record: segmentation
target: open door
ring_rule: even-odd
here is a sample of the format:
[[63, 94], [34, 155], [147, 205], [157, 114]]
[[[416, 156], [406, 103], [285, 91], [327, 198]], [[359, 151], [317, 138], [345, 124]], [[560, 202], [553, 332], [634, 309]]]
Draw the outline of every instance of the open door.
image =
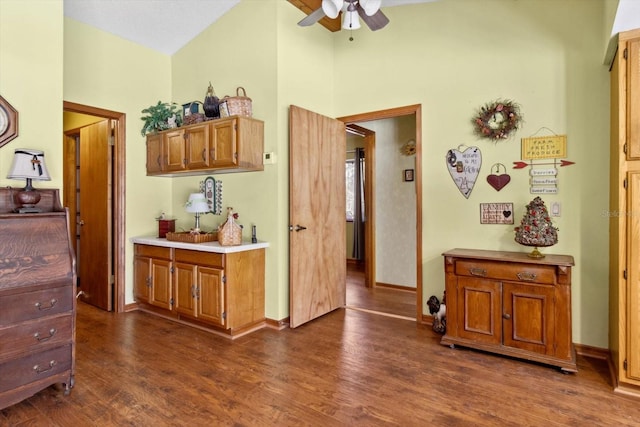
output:
[[109, 311], [113, 310], [112, 233], [112, 148], [110, 141], [114, 133], [112, 120], [105, 120], [80, 129], [79, 151], [79, 170], [80, 182], [78, 222], [79, 234], [78, 263], [78, 274], [82, 300], [93, 305]]
[[290, 109], [290, 249], [290, 326], [294, 328], [345, 305], [346, 297], [346, 278], [345, 211], [346, 205], [345, 184], [346, 132], [345, 123], [292, 105]]

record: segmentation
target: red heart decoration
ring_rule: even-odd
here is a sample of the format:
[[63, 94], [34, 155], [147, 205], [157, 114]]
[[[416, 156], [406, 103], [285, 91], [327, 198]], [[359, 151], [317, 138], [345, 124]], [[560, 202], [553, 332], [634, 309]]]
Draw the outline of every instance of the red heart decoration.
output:
[[499, 191], [504, 187], [510, 182], [510, 177], [508, 174], [494, 175], [496, 174], [491, 174], [487, 176], [487, 182], [497, 191]]

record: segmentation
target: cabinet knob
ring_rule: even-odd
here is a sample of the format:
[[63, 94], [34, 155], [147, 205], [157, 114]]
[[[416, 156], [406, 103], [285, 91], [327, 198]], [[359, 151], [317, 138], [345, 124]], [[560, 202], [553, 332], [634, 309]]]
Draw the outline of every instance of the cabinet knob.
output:
[[508, 320], [512, 318], [511, 317], [510, 314], [506, 313], [503, 313], [503, 318]]

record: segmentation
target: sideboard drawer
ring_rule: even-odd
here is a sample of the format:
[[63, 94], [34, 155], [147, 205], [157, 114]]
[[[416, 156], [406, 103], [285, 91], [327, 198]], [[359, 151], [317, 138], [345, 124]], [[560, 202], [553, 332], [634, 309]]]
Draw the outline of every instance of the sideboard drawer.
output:
[[538, 265], [533, 265], [521, 263], [507, 263], [484, 261], [462, 260], [457, 260], [455, 266], [455, 274], [461, 276], [485, 277], [493, 279], [504, 280], [519, 282], [531, 282], [549, 284], [556, 284], [556, 269], [554, 266]]
[[70, 344], [39, 353], [32, 354], [0, 364], [0, 372], [2, 372], [2, 376], [0, 376], [0, 392], [4, 392], [23, 385], [43, 379], [67, 371], [71, 370], [72, 352], [72, 346]]
[[72, 286], [59, 287], [29, 292], [0, 296], [0, 327], [2, 326], [51, 315], [73, 311], [73, 304], [74, 300]]
[[72, 335], [73, 317], [71, 311], [69, 313], [62, 315], [46, 317], [33, 321], [24, 322], [2, 328], [0, 326], [0, 360], [11, 355], [24, 351], [38, 351], [38, 347], [49, 347], [66, 343], [71, 341], [73, 337]]

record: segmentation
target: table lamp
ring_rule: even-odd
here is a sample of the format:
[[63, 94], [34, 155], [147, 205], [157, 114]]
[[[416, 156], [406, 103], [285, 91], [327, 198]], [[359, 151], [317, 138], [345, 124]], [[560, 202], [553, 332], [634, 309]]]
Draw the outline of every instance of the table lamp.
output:
[[25, 188], [15, 194], [15, 201], [17, 205], [15, 212], [22, 213], [35, 213], [43, 211], [35, 206], [40, 200], [41, 195], [32, 185], [32, 180], [36, 180], [47, 181], [51, 180], [44, 161], [44, 152], [39, 150], [19, 148], [15, 150], [14, 155], [13, 162], [7, 176], [8, 179], [26, 179], [26, 184]]
[[204, 193], [191, 193], [187, 202], [185, 205], [187, 212], [195, 214], [195, 226], [191, 233], [200, 233], [200, 227], [199, 220], [200, 214], [209, 212], [209, 206], [205, 197]]

